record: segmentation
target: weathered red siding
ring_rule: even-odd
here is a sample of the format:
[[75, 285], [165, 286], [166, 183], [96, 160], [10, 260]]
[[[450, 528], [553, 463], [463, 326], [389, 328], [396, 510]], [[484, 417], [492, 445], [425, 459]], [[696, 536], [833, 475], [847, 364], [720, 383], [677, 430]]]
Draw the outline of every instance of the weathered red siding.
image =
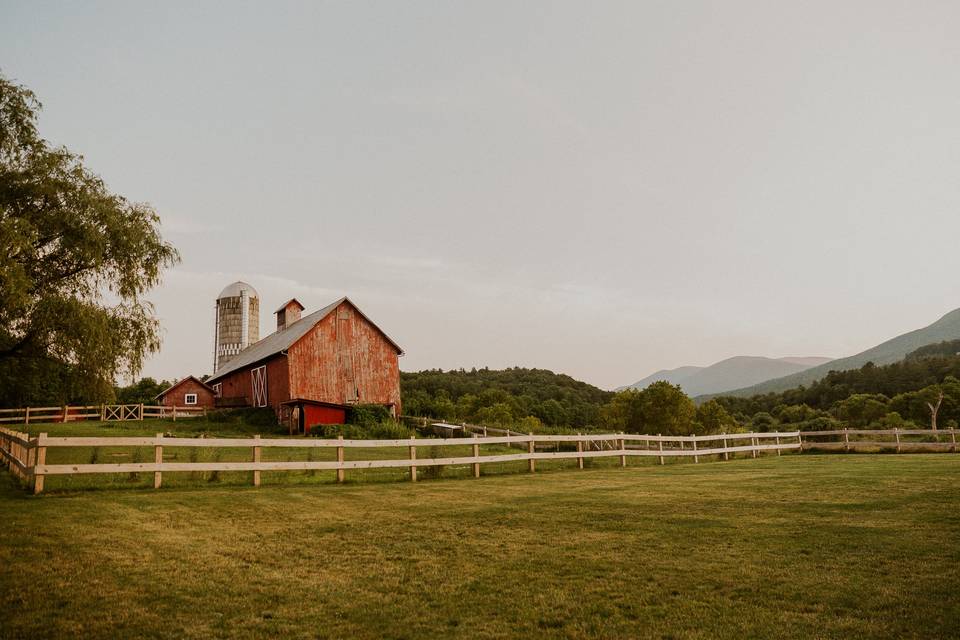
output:
[[187, 378], [165, 392], [165, 393], [160, 399], [160, 404], [166, 406], [186, 406], [185, 397], [186, 394], [195, 393], [197, 396], [197, 404], [190, 406], [207, 407], [209, 408], [214, 406], [215, 400], [213, 393], [210, 389], [190, 378]]
[[[269, 406], [278, 412], [280, 403], [290, 399], [289, 388], [289, 377], [286, 356], [277, 355], [266, 361], [267, 381], [267, 401]], [[252, 406], [253, 400], [251, 370], [265, 364], [262, 362], [231, 373], [217, 381], [221, 385], [221, 397], [226, 401], [238, 398], [244, 398], [246, 406]]]
[[400, 410], [399, 371], [397, 350], [374, 325], [365, 319], [347, 300], [288, 349], [290, 397], [341, 404], [353, 402], [393, 405], [399, 416]]

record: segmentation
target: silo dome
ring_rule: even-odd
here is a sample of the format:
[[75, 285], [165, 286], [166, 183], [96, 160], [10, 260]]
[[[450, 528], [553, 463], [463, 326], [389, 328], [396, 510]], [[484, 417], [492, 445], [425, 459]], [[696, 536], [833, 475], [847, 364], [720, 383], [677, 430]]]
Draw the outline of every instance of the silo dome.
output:
[[259, 298], [258, 293], [252, 285], [242, 281], [237, 281], [228, 285], [222, 290], [217, 298], [218, 300], [223, 298], [240, 297], [241, 295], [241, 291], [246, 290], [249, 297]]
[[226, 286], [216, 299], [215, 308], [214, 373], [246, 348], [259, 340], [259, 294], [249, 283], [238, 281]]

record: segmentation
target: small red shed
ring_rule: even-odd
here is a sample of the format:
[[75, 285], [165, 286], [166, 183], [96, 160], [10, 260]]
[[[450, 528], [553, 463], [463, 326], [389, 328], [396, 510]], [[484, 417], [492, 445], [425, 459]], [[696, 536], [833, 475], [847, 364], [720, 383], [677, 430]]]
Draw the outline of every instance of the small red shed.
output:
[[199, 379], [191, 375], [177, 382], [156, 396], [156, 400], [163, 406], [192, 407], [200, 407], [213, 408], [215, 404], [215, 390]]

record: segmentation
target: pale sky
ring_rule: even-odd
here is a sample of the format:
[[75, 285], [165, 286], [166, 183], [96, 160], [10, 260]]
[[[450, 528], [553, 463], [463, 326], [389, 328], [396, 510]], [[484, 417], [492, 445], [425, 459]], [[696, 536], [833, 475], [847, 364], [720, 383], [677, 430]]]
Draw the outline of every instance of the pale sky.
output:
[[41, 134], [81, 154], [117, 194], [153, 204], [184, 260], [150, 296], [164, 327], [164, 350], [150, 359], [143, 374], [166, 378], [211, 372], [214, 299], [224, 285], [241, 278], [261, 294], [261, 327], [273, 328], [272, 309], [294, 295], [311, 311], [347, 294], [406, 350], [401, 369], [524, 366], [549, 368], [610, 389], [664, 368], [713, 362], [734, 355], [844, 356], [933, 321], [960, 302], [960, 2], [950, 2], [615, 2], [64, 3], [1, 1], [0, 6], [0, 71], [34, 90], [42, 100]]

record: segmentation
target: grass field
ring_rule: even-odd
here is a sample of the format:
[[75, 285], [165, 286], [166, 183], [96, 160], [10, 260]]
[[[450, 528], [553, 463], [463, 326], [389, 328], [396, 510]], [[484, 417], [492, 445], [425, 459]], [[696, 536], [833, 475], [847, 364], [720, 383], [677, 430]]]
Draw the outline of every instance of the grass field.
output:
[[692, 465], [649, 466], [408, 483], [282, 486], [76, 492], [33, 497], [14, 487], [8, 474], [0, 474], [0, 633], [4, 637], [353, 637], [494, 637], [831, 638], [951, 637], [960, 629], [960, 455], [803, 456]]

